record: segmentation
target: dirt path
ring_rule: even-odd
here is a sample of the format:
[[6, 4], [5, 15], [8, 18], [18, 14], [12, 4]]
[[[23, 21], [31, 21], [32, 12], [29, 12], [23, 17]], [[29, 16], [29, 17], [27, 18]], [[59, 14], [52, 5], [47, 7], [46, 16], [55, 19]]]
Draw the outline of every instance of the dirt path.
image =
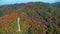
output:
[[21, 31], [19, 21], [20, 23], [20, 17], [18, 17], [18, 31]]

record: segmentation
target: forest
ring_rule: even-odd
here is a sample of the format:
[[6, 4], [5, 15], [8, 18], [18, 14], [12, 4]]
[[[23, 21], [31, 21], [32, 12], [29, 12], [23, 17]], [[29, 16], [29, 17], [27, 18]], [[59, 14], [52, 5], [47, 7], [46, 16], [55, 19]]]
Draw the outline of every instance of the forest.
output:
[[[49, 3], [37, 2], [30, 2], [28, 3], [14, 4], [6, 5], [0, 6], [0, 34], [60, 34], [60, 3], [59, 2], [50, 4]], [[20, 19], [20, 23], [19, 21], [21, 31], [18, 31], [18, 21], [17, 20], [19, 15]]]

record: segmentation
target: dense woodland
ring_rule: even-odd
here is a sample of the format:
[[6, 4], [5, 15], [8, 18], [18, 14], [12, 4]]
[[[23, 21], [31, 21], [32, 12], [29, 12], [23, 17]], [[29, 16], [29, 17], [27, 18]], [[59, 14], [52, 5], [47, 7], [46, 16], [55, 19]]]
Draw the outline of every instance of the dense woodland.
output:
[[[60, 4], [58, 3], [55, 4], [55, 3], [52, 4], [40, 2], [31, 2], [29, 3], [25, 3], [17, 4], [13, 4], [0, 6], [0, 34], [60, 34]], [[20, 23], [21, 30], [19, 33], [18, 28], [18, 23], [17, 22], [18, 16], [21, 18]]]

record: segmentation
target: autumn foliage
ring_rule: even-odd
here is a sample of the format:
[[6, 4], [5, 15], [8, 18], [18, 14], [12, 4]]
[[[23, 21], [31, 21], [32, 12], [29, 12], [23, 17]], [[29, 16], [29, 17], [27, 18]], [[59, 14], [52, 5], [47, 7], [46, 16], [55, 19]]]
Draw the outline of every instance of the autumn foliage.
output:
[[[37, 2], [30, 2], [32, 3], [18, 4], [10, 5], [4, 6], [0, 6], [0, 34], [60, 34], [60, 12], [59, 8], [56, 7], [52, 5], [47, 3]], [[21, 32], [18, 32], [18, 23], [17, 19], [18, 21], [18, 16], [21, 18], [20, 21]]]

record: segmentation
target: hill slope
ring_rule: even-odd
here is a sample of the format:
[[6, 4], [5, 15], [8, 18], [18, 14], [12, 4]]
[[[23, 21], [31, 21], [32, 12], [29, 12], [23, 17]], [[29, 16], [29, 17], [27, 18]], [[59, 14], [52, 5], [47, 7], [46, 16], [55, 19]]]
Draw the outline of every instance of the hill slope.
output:
[[[9, 5], [5, 6], [1, 6], [0, 9], [0, 34], [60, 34], [60, 12], [59, 8], [57, 8], [52, 5], [47, 3], [37, 2], [30, 2], [32, 3], [19, 4]], [[20, 18], [20, 25], [21, 31], [18, 31], [18, 15]]]

